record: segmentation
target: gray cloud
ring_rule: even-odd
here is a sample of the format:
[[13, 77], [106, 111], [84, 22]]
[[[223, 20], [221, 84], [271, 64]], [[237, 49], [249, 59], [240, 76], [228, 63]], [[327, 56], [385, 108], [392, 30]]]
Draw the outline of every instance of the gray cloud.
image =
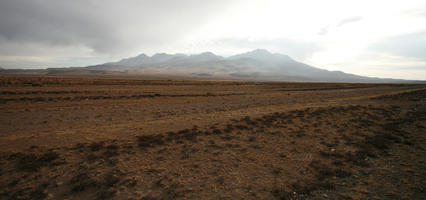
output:
[[229, 4], [225, 1], [211, 1], [201, 2], [194, 0], [173, 1], [155, 0], [146, 0], [142, 1], [132, 0], [126, 1], [104, 0], [76, 0], [68, 1], [46, 0], [0, 0], [0, 46], [6, 43], [13, 49], [9, 51], [17, 52], [11, 47], [29, 44], [37, 44], [46, 48], [53, 46], [85, 46], [97, 52], [104, 53], [112, 53], [132, 49], [136, 49], [169, 43], [183, 36], [189, 31], [201, 24], [218, 10], [224, 9]]
[[416, 59], [422, 61], [426, 61], [426, 31], [409, 34], [397, 36], [381, 40], [371, 46], [370, 49], [377, 52], [382, 52], [393, 55], [399, 56]]
[[351, 23], [359, 21], [363, 19], [361, 16], [356, 16], [354, 17], [350, 17], [342, 20], [338, 23], [337, 27], [340, 27], [349, 23]]

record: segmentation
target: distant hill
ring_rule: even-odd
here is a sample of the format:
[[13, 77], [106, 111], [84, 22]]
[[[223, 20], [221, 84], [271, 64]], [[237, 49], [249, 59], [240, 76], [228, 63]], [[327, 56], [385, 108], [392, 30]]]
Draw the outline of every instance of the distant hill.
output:
[[118, 61], [85, 67], [55, 68], [49, 68], [45, 70], [0, 69], [0, 74], [36, 74], [59, 75], [128, 75], [155, 78], [164, 79], [188, 79], [247, 80], [270, 81], [293, 81], [326, 82], [387, 83], [426, 83], [426, 81], [416, 81], [396, 79], [390, 79], [374, 78], [345, 73], [340, 71], [330, 71], [311, 66], [297, 61], [286, 55], [272, 53], [263, 49], [256, 49], [256, 50], [240, 54], [227, 57], [218, 56], [210, 52], [192, 55], [158, 53], [150, 57], [142, 53], [136, 57], [126, 58]]
[[259, 49], [249, 52], [228, 57], [224, 57], [218, 56], [210, 52], [207, 52], [195, 55], [175, 54], [156, 54], [151, 57], [141, 54], [135, 57], [123, 59], [119, 61], [86, 67], [87, 69], [94, 70], [131, 71], [135, 73], [166, 74], [175, 74], [205, 77], [214, 77], [244, 79], [271, 80], [292, 81], [307, 81], [332, 82], [407, 82], [407, 80], [372, 78], [350, 74], [339, 71], [330, 71], [314, 67], [294, 60], [286, 55], [271, 53], [268, 50]]

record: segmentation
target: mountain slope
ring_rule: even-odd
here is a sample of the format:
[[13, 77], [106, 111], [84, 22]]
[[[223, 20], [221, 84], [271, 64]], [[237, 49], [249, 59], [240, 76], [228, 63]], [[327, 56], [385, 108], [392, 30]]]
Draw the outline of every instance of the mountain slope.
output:
[[241, 78], [248, 79], [252, 78], [262, 80], [300, 81], [340, 82], [400, 82], [404, 80], [370, 78], [346, 73], [338, 71], [330, 71], [314, 67], [294, 60], [286, 55], [271, 53], [266, 50], [260, 49], [228, 57], [224, 57], [218, 56], [210, 52], [206, 52], [196, 55], [174, 54], [168, 54], [164, 53], [156, 54], [151, 57], [141, 54], [135, 57], [120, 60], [120, 61], [91, 66], [87, 67], [87, 69], [95, 70], [132, 71], [132, 73], [150, 73], [192, 75], [206, 76], [227, 78]]

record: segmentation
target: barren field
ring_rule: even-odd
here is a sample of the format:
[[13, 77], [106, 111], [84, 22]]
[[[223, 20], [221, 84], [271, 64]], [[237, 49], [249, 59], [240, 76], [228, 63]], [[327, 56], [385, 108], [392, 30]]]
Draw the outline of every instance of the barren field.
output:
[[225, 199], [426, 199], [426, 85], [382, 84], [304, 83], [214, 81], [145, 80], [115, 77], [54, 77], [5, 75], [0, 77], [0, 199]]

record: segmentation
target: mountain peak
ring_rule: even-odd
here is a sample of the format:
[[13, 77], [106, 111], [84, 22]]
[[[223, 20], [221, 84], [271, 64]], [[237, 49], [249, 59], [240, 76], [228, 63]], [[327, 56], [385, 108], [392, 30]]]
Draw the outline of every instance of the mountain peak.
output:
[[221, 57], [216, 55], [211, 52], [207, 51], [208, 52], [202, 52], [204, 53], [191, 55], [187, 58], [190, 59], [192, 59], [192, 61], [196, 61], [200, 62], [207, 61], [211, 61], [221, 59]]
[[247, 59], [264, 60], [270, 60], [268, 61], [274, 60], [286, 55], [277, 54], [273, 54], [268, 51], [264, 49], [255, 49], [255, 50], [240, 54], [229, 57], [231, 59], [243, 59], [249, 58]]
[[270, 52], [264, 49], [256, 49], [254, 50], [246, 53], [259, 54], [272, 54]]
[[204, 52], [198, 55], [205, 56], [217, 56], [215, 54], [209, 51], [205, 51], [207, 52]]
[[169, 55], [171, 54], [163, 53], [157, 53], [153, 55], [152, 58], [161, 57], [171, 56]]
[[145, 54], [143, 53], [140, 54], [135, 57], [144, 58], [149, 57]]
[[236, 56], [242, 55], [240, 56], [255, 58], [268, 57], [272, 55], [274, 55], [268, 51], [264, 49], [257, 49], [244, 53], [238, 55]]
[[143, 53], [135, 57], [130, 58], [126, 58], [121, 60], [116, 63], [120, 64], [129, 65], [142, 63], [147, 61], [149, 58], [148, 56]]

